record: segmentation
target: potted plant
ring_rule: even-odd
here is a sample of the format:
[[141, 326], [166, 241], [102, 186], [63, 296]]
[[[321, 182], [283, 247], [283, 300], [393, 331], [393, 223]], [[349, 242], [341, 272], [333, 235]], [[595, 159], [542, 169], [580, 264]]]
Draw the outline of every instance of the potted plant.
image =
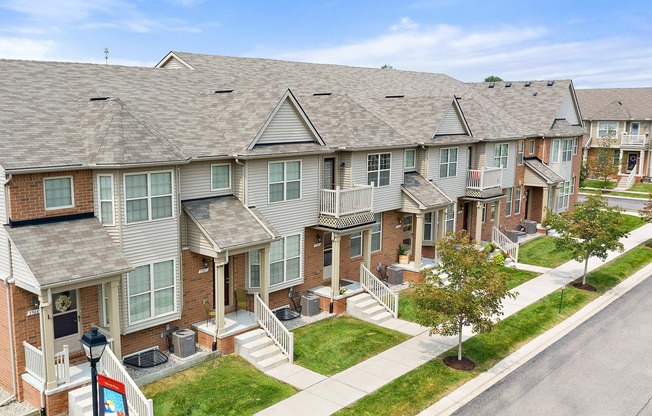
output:
[[409, 262], [409, 257], [408, 250], [403, 244], [399, 244], [397, 251], [398, 252], [398, 256], [399, 264], [408, 264]]

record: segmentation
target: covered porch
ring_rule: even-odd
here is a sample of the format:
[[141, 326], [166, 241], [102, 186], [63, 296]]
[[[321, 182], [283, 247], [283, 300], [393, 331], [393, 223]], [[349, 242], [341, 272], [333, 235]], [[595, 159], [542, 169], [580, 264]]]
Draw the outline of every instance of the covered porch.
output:
[[538, 222], [541, 222], [545, 216], [546, 208], [553, 210], [557, 210], [557, 205], [558, 195], [565, 181], [565, 179], [537, 158], [525, 158], [524, 161], [525, 168], [524, 181], [525, 190], [523, 207], [526, 219]]

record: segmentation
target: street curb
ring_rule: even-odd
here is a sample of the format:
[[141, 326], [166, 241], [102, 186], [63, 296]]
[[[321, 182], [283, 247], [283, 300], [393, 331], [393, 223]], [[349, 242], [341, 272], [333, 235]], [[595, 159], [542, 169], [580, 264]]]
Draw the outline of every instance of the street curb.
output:
[[489, 370], [463, 385], [419, 414], [423, 416], [436, 415], [450, 415], [524, 364], [590, 318], [605, 308], [621, 296], [643, 281], [652, 274], [652, 264], [649, 264], [584, 307], [561, 323], [542, 334], [502, 360]]

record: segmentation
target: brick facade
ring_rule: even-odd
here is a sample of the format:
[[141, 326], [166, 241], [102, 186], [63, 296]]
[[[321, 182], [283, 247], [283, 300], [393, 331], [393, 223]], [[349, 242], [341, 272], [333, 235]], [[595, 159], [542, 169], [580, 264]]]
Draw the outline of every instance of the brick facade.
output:
[[[9, 204], [8, 208], [9, 218], [13, 221], [20, 221], [57, 216], [94, 212], [93, 191], [93, 178], [91, 170], [82, 170], [80, 171], [70, 171], [14, 175], [8, 187], [8, 196]], [[59, 209], [45, 209], [44, 178], [66, 177], [70, 175], [73, 179], [74, 197], [74, 207]]]

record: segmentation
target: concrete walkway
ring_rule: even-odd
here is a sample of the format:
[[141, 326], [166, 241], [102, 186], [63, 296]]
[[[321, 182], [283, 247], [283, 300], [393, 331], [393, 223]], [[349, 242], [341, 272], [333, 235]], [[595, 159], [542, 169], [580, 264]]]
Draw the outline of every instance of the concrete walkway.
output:
[[[428, 328], [397, 319], [388, 322], [386, 326], [414, 335], [411, 339], [398, 345], [331, 377], [326, 377], [296, 365], [286, 365], [272, 370], [267, 374], [301, 389], [299, 393], [258, 413], [258, 415], [330, 415], [347, 406], [457, 345], [457, 337], [428, 336]], [[568, 282], [581, 276], [583, 272], [583, 265], [575, 261], [570, 261], [560, 266], [550, 270], [516, 288], [518, 295], [516, 299], [507, 299], [504, 303], [504, 318], [509, 316], [545, 296], [555, 291]], [[630, 233], [629, 237], [622, 240], [627, 252], [652, 237], [652, 224], [647, 224]], [[463, 398], [467, 391], [461, 390], [456, 397], [453, 393], [448, 396], [443, 404], [437, 403], [423, 413], [425, 415], [439, 414], [447, 409], [455, 410], [457, 405], [464, 402]], [[486, 383], [493, 374], [488, 372], [467, 383]], [[605, 263], [593, 257], [589, 262], [588, 268], [589, 272]], [[519, 360], [511, 355], [503, 361], [502, 371]], [[610, 253], [607, 262], [617, 257], [622, 253]], [[462, 338], [467, 339], [472, 336], [471, 331], [467, 329]], [[468, 392], [474, 392], [478, 389], [469, 388]]]

